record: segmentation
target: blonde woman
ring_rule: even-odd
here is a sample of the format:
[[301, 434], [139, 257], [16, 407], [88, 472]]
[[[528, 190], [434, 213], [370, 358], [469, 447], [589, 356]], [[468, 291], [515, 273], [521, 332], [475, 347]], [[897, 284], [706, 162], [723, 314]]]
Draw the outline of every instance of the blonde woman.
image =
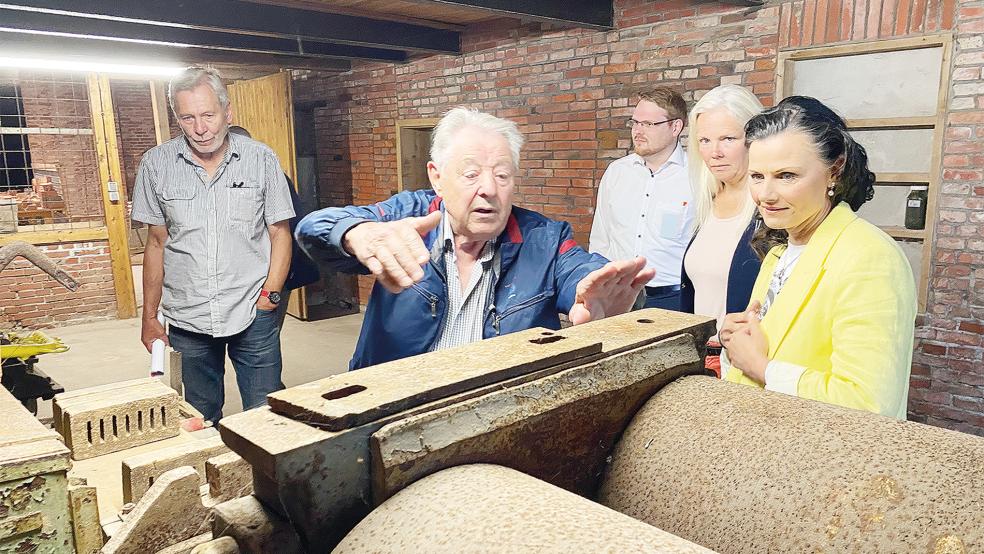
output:
[[[751, 239], [756, 227], [756, 208], [750, 197], [747, 182], [748, 149], [745, 143], [744, 126], [747, 121], [762, 111], [762, 105], [756, 96], [746, 89], [737, 85], [722, 85], [706, 93], [694, 106], [689, 115], [690, 132], [688, 147], [690, 177], [695, 189], [698, 229], [684, 256], [682, 276], [681, 310], [717, 318], [718, 330], [722, 326], [725, 314], [745, 310], [761, 263], [751, 248]], [[707, 368], [720, 376], [719, 356], [722, 347], [715, 335], [708, 344]]]

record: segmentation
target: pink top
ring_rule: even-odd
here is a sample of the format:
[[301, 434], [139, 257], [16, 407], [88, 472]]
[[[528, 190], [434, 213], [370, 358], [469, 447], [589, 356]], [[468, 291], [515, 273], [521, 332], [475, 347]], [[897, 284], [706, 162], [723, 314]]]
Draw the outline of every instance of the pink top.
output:
[[[731, 263], [740, 238], [748, 223], [747, 219], [740, 213], [731, 218], [719, 219], [712, 213], [700, 228], [684, 259], [684, 267], [694, 287], [694, 313], [717, 318], [717, 325], [720, 330], [726, 311], [728, 279]], [[709, 340], [718, 341], [717, 333]]]

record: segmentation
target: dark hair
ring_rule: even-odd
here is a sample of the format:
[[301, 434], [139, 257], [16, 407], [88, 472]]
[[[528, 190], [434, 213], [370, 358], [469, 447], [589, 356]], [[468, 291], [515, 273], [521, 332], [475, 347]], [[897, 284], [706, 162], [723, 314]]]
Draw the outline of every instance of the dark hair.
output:
[[[848, 203], [855, 212], [874, 195], [875, 174], [868, 168], [868, 158], [865, 149], [850, 136], [844, 120], [828, 107], [815, 98], [803, 96], [790, 96], [749, 120], [745, 127], [746, 146], [755, 141], [771, 137], [788, 130], [796, 130], [804, 133], [810, 138], [822, 160], [830, 166], [835, 184], [832, 202], [835, 206], [842, 201]], [[774, 230], [762, 225], [752, 239], [752, 248], [763, 258], [771, 247], [786, 242], [788, 235], [784, 230]]]

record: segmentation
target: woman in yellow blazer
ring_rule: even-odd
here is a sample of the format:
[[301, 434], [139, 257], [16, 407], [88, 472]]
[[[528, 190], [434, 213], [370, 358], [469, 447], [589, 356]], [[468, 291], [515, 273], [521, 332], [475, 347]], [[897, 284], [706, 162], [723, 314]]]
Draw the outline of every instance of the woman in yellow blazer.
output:
[[768, 230], [753, 241], [765, 255], [747, 311], [726, 316], [720, 335], [726, 350], [722, 366], [728, 380], [905, 420], [916, 306], [912, 270], [895, 240], [853, 213], [873, 195], [874, 174], [868, 169], [866, 151], [851, 138], [842, 119], [819, 101], [806, 97], [790, 97], [749, 121], [745, 129], [749, 150], [749, 188]]

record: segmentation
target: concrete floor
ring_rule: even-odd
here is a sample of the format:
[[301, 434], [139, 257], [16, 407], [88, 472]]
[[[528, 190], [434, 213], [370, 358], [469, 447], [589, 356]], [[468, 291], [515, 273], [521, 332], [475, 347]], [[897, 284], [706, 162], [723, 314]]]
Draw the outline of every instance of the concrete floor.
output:
[[[106, 321], [45, 330], [47, 334], [60, 338], [71, 348], [67, 353], [42, 355], [39, 359], [38, 367], [69, 390], [149, 376], [150, 356], [140, 342], [140, 318]], [[281, 336], [283, 359], [283, 382], [289, 387], [346, 371], [361, 327], [362, 313], [348, 316], [313, 322], [305, 322], [287, 316]], [[235, 380], [235, 373], [227, 359], [224, 416], [242, 411], [242, 406]], [[38, 416], [44, 418], [52, 416], [50, 402], [39, 402]]]

